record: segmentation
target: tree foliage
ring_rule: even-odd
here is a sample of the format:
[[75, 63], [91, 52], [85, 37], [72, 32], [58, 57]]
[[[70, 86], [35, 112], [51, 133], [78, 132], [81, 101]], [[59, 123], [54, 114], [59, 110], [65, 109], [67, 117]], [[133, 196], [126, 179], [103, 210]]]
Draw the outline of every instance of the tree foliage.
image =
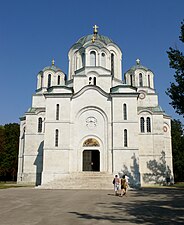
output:
[[[169, 50], [168, 52], [167, 50], [168, 57], [170, 61], [169, 66], [175, 70], [174, 79], [175, 77], [175, 82], [172, 82], [167, 90], [166, 94], [171, 98], [171, 103], [170, 103], [177, 113], [184, 116], [184, 56], [183, 52], [175, 48], [170, 47]], [[184, 42], [184, 20], [181, 24], [181, 32], [180, 34], [179, 39], [183, 44]]]
[[3, 126], [0, 126], [0, 176], [1, 180], [16, 180], [17, 171], [18, 165], [18, 159], [19, 139], [19, 124], [13, 123], [12, 125], [11, 123]]
[[173, 161], [173, 166], [175, 181], [184, 181], [184, 147], [183, 149], [184, 143], [184, 134], [181, 122], [178, 120], [173, 120], [171, 124], [172, 128], [171, 130], [172, 140]]

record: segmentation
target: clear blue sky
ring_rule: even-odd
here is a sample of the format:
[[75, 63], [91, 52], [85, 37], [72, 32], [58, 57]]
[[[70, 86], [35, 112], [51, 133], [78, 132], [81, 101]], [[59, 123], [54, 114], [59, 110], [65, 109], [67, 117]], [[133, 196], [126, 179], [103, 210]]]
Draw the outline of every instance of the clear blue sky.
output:
[[99, 34], [107, 36], [113, 40], [121, 49], [123, 53], [123, 73], [127, 71], [130, 67], [134, 65], [137, 58], [141, 59], [141, 64], [151, 69], [155, 75], [155, 88], [159, 96], [159, 103], [166, 113], [174, 119], [183, 119], [177, 115], [169, 104], [170, 100], [165, 92], [173, 78], [174, 71], [169, 68], [169, 61], [166, 52], [170, 46], [173, 47], [183, 48], [179, 40], [181, 22], [184, 18], [184, 0], [93, 0], [89, 1], [85, 0], [80, 0], [76, 1], [72, 0], [17, 0], [15, 1], [8, 0], [0, 2], [0, 73], [1, 83], [0, 106], [0, 125], [15, 122], [19, 122], [19, 117], [23, 115], [31, 105], [32, 96], [35, 92], [38, 72], [46, 66], [51, 65], [51, 59], [55, 59], [56, 66], [60, 67], [67, 75], [68, 68], [68, 52], [71, 46], [81, 37], [92, 33], [92, 26], [96, 23], [99, 27]]

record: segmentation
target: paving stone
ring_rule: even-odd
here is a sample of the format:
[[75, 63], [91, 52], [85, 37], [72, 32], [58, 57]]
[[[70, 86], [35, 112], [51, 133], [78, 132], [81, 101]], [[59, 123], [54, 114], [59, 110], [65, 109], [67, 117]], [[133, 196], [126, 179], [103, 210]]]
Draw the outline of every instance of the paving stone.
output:
[[30, 188], [13, 188], [0, 190], [0, 224], [3, 225], [79, 225], [101, 225], [124, 224], [128, 225], [133, 224], [149, 225], [170, 224], [184, 224], [184, 189], [164, 188], [145, 188], [138, 190], [132, 190], [128, 191], [127, 197], [122, 197], [114, 196], [113, 190], [61, 190], [53, 190]]

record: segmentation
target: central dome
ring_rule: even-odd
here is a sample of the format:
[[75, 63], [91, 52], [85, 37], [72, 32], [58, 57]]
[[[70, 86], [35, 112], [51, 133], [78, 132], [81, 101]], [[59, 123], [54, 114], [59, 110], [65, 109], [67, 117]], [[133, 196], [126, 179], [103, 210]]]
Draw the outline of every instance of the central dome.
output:
[[[93, 34], [89, 34], [91, 35], [84, 36], [79, 39], [76, 43], [78, 43], [82, 45], [83, 45], [88, 42], [91, 41], [92, 41], [92, 39], [94, 35]], [[96, 39], [94, 40], [97, 40], [101, 41], [106, 44], [106, 45], [110, 43], [115, 43], [112, 41], [113, 40], [107, 37], [102, 35], [96, 34]]]
[[93, 34], [90, 34], [80, 37], [70, 49], [68, 54], [69, 62], [69, 80], [74, 79], [74, 75], [78, 74], [82, 75], [83, 71], [89, 71], [86, 73], [92, 73], [101, 75], [104, 74], [108, 74], [108, 77], [112, 75], [118, 79], [122, 79], [121, 62], [122, 58], [122, 54], [121, 50], [118, 46], [113, 40], [106, 36], [98, 34], [98, 26], [94, 25], [93, 29]]

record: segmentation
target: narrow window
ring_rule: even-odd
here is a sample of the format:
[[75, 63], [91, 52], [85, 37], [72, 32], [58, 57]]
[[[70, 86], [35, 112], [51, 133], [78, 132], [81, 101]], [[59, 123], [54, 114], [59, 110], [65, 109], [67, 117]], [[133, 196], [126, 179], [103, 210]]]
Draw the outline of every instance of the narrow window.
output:
[[143, 86], [142, 73], [140, 73], [139, 76], [139, 86], [142, 87]]
[[82, 67], [86, 66], [85, 65], [85, 55], [86, 54], [82, 53]]
[[130, 77], [130, 85], [133, 86], [133, 78], [131, 74]]
[[148, 75], [148, 87], [150, 87], [150, 75]]
[[43, 75], [41, 75], [41, 89], [43, 85]]
[[77, 58], [77, 54], [75, 52], [74, 59], [74, 69], [77, 70], [77, 60], [78, 62]]
[[148, 117], [146, 118], [147, 128], [147, 132], [151, 132], [151, 122], [150, 117]]
[[42, 131], [42, 118], [40, 116], [38, 119], [38, 132], [41, 133]]
[[123, 116], [124, 120], [127, 120], [127, 105], [125, 104], [123, 104]]
[[114, 54], [112, 52], [111, 57], [111, 75], [114, 75]]
[[141, 133], [144, 133], [145, 132], [144, 127], [144, 117], [141, 117], [140, 120], [140, 127]]
[[92, 66], [96, 66], [96, 55], [95, 51], [91, 51], [90, 54], [90, 65]]
[[126, 85], [127, 83], [127, 77], [125, 75], [124, 79]]
[[128, 146], [127, 141], [127, 129], [124, 129], [124, 147], [127, 147]]
[[58, 77], [57, 84], [60, 85], [60, 81], [61, 79], [60, 74]]
[[89, 77], [89, 84], [93, 84], [91, 83], [92, 81], [92, 77]]
[[106, 60], [105, 53], [102, 53], [101, 56], [101, 65], [102, 67], [106, 67]]
[[56, 120], [59, 120], [59, 104], [57, 104], [56, 107]]
[[55, 147], [58, 147], [59, 135], [59, 130], [57, 128], [55, 131]]
[[25, 137], [25, 128], [24, 126], [21, 139], [24, 139]]
[[92, 84], [96, 85], [96, 77], [93, 78], [94, 83]]
[[48, 87], [52, 86], [51, 85], [51, 74], [49, 74], [48, 77]]

